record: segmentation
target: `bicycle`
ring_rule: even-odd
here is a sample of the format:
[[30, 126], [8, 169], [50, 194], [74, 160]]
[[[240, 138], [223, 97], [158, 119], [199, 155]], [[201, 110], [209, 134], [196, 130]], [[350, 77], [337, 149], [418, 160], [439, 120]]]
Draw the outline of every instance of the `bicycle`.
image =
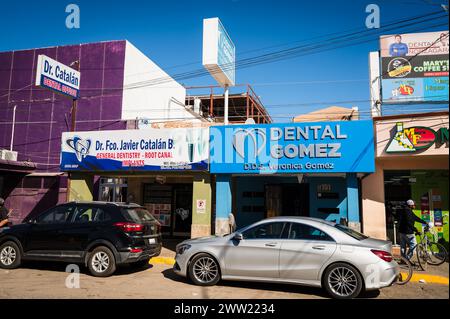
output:
[[394, 284], [400, 285], [404, 285], [408, 283], [411, 279], [413, 274], [413, 264], [406, 258], [400, 255], [393, 255], [393, 259], [396, 261], [399, 266], [400, 270], [397, 280]]
[[[416, 253], [419, 265], [421, 269], [425, 271], [427, 268], [427, 264], [437, 266], [442, 264], [446, 261], [448, 257], [448, 253], [446, 249], [443, 245], [438, 243], [434, 241], [434, 234], [430, 230], [429, 225], [425, 226], [423, 231], [420, 235], [420, 239], [418, 244], [416, 248]], [[433, 240], [429, 239], [432, 235]]]

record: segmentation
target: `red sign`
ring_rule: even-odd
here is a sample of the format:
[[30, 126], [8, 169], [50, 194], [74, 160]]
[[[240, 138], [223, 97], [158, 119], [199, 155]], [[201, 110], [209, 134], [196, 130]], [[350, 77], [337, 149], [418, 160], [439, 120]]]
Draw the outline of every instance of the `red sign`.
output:
[[437, 133], [433, 129], [426, 127], [418, 126], [405, 128], [401, 122], [397, 124], [397, 131], [391, 140], [386, 149], [387, 154], [388, 153], [415, 152], [415, 151], [420, 150], [426, 149], [433, 145], [437, 138]]

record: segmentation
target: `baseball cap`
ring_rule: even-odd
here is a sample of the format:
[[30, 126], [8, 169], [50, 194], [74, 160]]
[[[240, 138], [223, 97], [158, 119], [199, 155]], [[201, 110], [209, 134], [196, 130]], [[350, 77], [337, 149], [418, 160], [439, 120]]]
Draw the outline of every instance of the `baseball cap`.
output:
[[410, 200], [406, 200], [408, 201], [406, 202], [408, 206], [416, 205], [415, 204], [415, 203], [412, 199], [408, 199]]

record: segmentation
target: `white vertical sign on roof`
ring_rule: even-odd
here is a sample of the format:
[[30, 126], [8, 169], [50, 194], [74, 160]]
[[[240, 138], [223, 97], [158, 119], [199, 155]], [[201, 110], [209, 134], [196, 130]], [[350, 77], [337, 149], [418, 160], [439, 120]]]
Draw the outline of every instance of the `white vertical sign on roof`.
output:
[[233, 86], [235, 83], [235, 47], [231, 39], [219, 19], [218, 18], [203, 19], [203, 57], [202, 61], [204, 66], [221, 86]]

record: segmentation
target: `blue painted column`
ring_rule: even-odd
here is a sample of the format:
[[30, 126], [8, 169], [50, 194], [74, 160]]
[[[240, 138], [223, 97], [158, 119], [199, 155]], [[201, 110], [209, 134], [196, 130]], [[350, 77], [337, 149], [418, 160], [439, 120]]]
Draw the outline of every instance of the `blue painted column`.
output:
[[215, 231], [216, 235], [221, 235], [226, 234], [230, 232], [229, 227], [228, 220], [229, 222], [228, 216], [231, 212], [232, 208], [231, 178], [231, 174], [217, 174], [216, 177], [216, 212]]
[[358, 182], [356, 173], [349, 173], [346, 175], [347, 195], [348, 222], [349, 227], [357, 231], [361, 231], [361, 227], [359, 213], [359, 199]]

